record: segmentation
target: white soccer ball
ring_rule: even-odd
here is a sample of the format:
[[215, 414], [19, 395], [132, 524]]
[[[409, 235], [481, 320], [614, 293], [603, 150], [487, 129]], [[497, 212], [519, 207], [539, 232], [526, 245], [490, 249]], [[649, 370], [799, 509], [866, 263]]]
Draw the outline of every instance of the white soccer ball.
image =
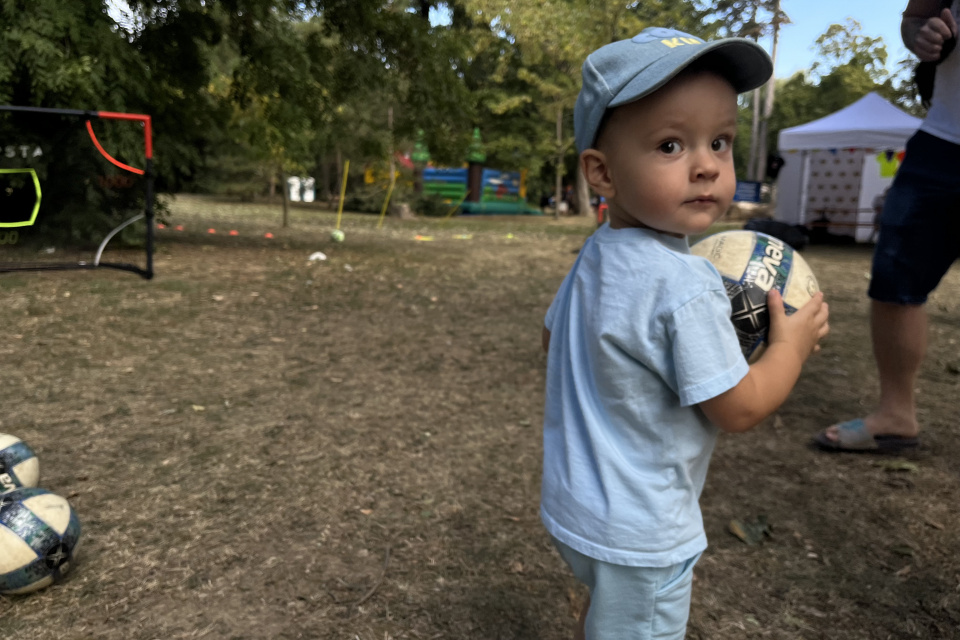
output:
[[39, 462], [33, 450], [24, 442], [15, 436], [0, 433], [0, 494], [22, 487], [36, 487], [39, 482]]
[[26, 594], [48, 586], [61, 578], [70, 568], [81, 530], [79, 520], [66, 499], [40, 488], [21, 488], [0, 496], [0, 594]]
[[791, 314], [808, 302], [819, 289], [818, 282], [806, 261], [790, 246], [771, 235], [747, 230], [731, 230], [708, 236], [691, 247], [691, 253], [707, 258], [722, 276], [732, 307], [732, 320], [744, 355], [750, 363], [758, 359], [764, 348], [769, 327], [769, 314], [765, 296], [774, 287], [781, 293], [787, 314]]

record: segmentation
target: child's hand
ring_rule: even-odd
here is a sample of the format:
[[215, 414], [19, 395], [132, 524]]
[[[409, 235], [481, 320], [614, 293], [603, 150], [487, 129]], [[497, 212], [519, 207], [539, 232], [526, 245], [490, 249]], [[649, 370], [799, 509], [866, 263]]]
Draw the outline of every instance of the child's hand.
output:
[[781, 343], [791, 346], [796, 352], [802, 364], [813, 353], [820, 350], [819, 341], [829, 333], [828, 319], [829, 313], [828, 305], [823, 300], [822, 292], [816, 293], [810, 301], [789, 317], [786, 313], [780, 293], [773, 288], [768, 294], [767, 303], [770, 317], [769, 344]]

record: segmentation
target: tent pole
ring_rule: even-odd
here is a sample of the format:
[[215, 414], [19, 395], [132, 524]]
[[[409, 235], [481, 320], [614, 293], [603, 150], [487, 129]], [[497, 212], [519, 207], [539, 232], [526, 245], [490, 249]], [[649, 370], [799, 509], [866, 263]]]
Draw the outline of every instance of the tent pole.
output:
[[810, 163], [811, 159], [809, 150], [803, 150], [801, 162], [802, 166], [800, 196], [800, 200], [798, 208], [799, 214], [798, 224], [806, 225], [806, 219], [808, 196], [809, 183]]

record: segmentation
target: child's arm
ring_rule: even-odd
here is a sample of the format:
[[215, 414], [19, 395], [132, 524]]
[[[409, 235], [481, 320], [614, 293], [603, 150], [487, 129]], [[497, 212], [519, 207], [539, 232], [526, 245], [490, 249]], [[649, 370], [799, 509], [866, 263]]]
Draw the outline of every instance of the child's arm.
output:
[[749, 372], [735, 387], [720, 395], [700, 403], [701, 408], [709, 419], [723, 431], [742, 432], [751, 429], [776, 410], [786, 399], [799, 378], [802, 366], [809, 356], [819, 349], [818, 342], [829, 332], [828, 319], [829, 311], [821, 293], [817, 293], [806, 305], [790, 316], [786, 315], [780, 294], [772, 289], [768, 296], [768, 306], [770, 313], [770, 328], [768, 346], [757, 362], [750, 366]]

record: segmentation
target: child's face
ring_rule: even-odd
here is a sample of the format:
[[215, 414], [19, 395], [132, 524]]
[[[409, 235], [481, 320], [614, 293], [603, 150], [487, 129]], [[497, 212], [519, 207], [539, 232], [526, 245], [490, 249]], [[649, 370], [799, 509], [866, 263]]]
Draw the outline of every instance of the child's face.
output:
[[605, 159], [608, 193], [600, 192], [608, 199], [610, 225], [615, 228], [644, 227], [679, 236], [701, 233], [725, 213], [732, 201], [736, 186], [732, 147], [736, 131], [737, 94], [726, 80], [712, 73], [696, 72], [678, 77], [650, 96], [615, 109], [610, 115], [598, 144], [598, 150]]

